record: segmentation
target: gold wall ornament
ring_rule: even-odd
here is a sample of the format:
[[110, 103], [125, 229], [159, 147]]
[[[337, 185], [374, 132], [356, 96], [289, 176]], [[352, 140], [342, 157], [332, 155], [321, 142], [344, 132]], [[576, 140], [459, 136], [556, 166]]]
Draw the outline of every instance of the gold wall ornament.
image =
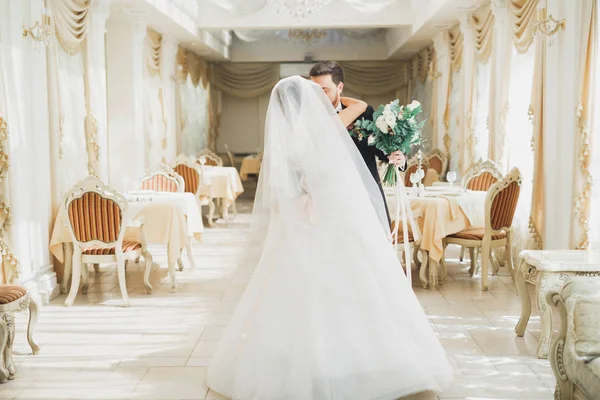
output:
[[34, 25], [27, 27], [26, 25], [22, 25], [22, 34], [23, 38], [30, 37], [36, 42], [40, 42], [47, 46], [55, 39], [55, 32], [51, 17], [47, 14], [45, 8], [42, 14], [41, 21], [42, 22], [36, 21]]
[[99, 127], [98, 122], [92, 111], [88, 111], [85, 120], [86, 141], [88, 157], [88, 174], [97, 177], [98, 160], [99, 146], [97, 142], [97, 135]]
[[582, 103], [578, 104], [576, 113], [580, 135], [580, 142], [578, 158], [578, 166], [583, 177], [584, 183], [583, 187], [574, 200], [574, 208], [575, 216], [582, 230], [581, 236], [578, 240], [576, 247], [579, 251], [589, 249], [591, 232], [591, 226], [589, 217], [590, 195], [592, 187], [592, 176], [589, 169], [590, 165], [590, 155], [591, 147], [589, 130], [583, 121], [583, 108]]
[[429, 64], [428, 71], [427, 75], [430, 80], [434, 81], [441, 77], [443, 75], [442, 74], [434, 69], [434, 65], [433, 61], [430, 61]]
[[288, 38], [295, 40], [301, 40], [305, 42], [310, 42], [323, 39], [327, 35], [327, 31], [322, 29], [290, 29], [288, 32]]
[[447, 132], [444, 136], [444, 142], [445, 150], [446, 154], [450, 154], [450, 147], [451, 149], [452, 140], [449, 134]]
[[[566, 29], [566, 19], [557, 20], [550, 14], [546, 19], [542, 16], [538, 15], [538, 20], [535, 25], [534, 31], [534, 35], [540, 32], [547, 36], [552, 36], [560, 30], [565, 31]], [[545, 9], [539, 12], [545, 15], [546, 11]]]

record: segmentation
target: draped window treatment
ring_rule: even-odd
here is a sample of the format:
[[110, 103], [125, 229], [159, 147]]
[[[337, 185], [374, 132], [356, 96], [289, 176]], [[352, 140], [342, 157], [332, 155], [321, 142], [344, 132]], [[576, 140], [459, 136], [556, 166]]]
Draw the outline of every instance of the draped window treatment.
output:
[[460, 113], [460, 100], [461, 96], [460, 83], [460, 74], [454, 72], [451, 77], [449, 98], [448, 103], [448, 116], [447, 135], [450, 146], [449, 149], [450, 162], [448, 171], [458, 171], [460, 154], [459, 145]]
[[342, 62], [341, 64], [344, 70], [345, 78], [345, 87], [353, 92], [364, 96], [379, 95], [390, 93], [392, 91], [399, 93], [402, 89], [408, 85], [408, 64], [403, 62], [385, 62], [373, 61], [371, 62]]
[[243, 98], [252, 98], [257, 97], [271, 90], [280, 78], [279, 64], [275, 63], [233, 63], [227, 62], [213, 64], [211, 70], [211, 82], [214, 87], [232, 96]]
[[152, 78], [160, 74], [161, 68], [161, 53], [162, 35], [152, 29], [148, 28], [144, 42], [144, 56], [146, 64], [147, 71]]
[[81, 51], [89, 29], [90, 10], [91, 0], [47, 0], [49, 5], [52, 9], [52, 14], [55, 26], [56, 34], [57, 39], [65, 52], [74, 55]]
[[531, 213], [532, 184], [534, 179], [533, 169], [534, 165], [533, 158], [533, 149], [531, 145], [533, 134], [533, 127], [529, 112], [531, 100], [531, 90], [534, 74], [534, 62], [536, 51], [532, 46], [527, 53], [520, 53], [514, 46], [510, 68], [509, 105], [507, 116], [506, 134], [507, 146], [507, 163], [510, 169], [515, 167], [519, 169], [522, 175], [522, 185], [518, 203], [513, 223], [513, 254], [516, 258], [522, 249], [533, 247], [529, 227], [529, 221]]
[[476, 104], [474, 107], [473, 136], [471, 145], [472, 149], [471, 154], [472, 158], [470, 162], [475, 163], [479, 161], [488, 159], [489, 133], [488, 122], [489, 106], [491, 90], [490, 79], [491, 63], [484, 63], [476, 62], [477, 78], [475, 86], [476, 96]]
[[593, 246], [598, 247], [597, 239], [600, 233], [593, 229], [600, 229], [600, 218], [597, 211], [599, 201], [592, 202], [600, 197], [598, 186], [593, 180], [594, 174], [600, 172], [598, 161], [598, 126], [597, 114], [600, 102], [594, 102], [598, 97], [598, 69], [600, 65], [598, 61], [598, 13], [596, 0], [583, 0], [581, 14], [581, 37], [579, 55], [579, 75], [578, 92], [579, 102], [577, 112], [578, 125], [575, 132], [576, 150], [576, 166], [574, 180], [574, 211], [571, 232], [572, 246], [577, 249], [586, 249], [590, 247], [590, 241], [594, 240]]
[[509, 14], [512, 30], [512, 38], [514, 46], [518, 52], [522, 54], [527, 52], [532, 43], [534, 38], [536, 17], [537, 15], [537, 6], [540, 0], [508, 0], [509, 6]]
[[472, 18], [472, 22], [475, 32], [475, 57], [478, 62], [483, 63], [487, 63], [491, 55], [493, 42], [493, 28], [495, 17], [489, 5], [480, 8], [473, 13]]
[[209, 90], [202, 85], [194, 85], [190, 76], [185, 82], [178, 87], [179, 99], [179, 117], [178, 152], [188, 155], [193, 155], [198, 153], [202, 150], [209, 147], [209, 132], [210, 128], [209, 123]]

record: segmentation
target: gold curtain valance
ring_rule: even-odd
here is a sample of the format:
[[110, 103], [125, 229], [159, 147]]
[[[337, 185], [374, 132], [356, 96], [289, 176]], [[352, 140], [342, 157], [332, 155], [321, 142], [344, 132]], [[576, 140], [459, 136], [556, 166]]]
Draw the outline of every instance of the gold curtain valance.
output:
[[460, 69], [462, 64], [462, 59], [464, 43], [464, 37], [459, 23], [449, 30], [450, 52], [451, 63], [452, 71], [457, 73]]
[[275, 63], [242, 63], [225, 62], [211, 64], [211, 83], [218, 89], [232, 96], [243, 98], [250, 98], [259, 96], [271, 90], [280, 78], [280, 73], [279, 64]]
[[417, 80], [421, 83], [425, 83], [426, 79], [427, 80], [430, 64], [432, 62], [433, 52], [433, 47], [431, 46], [420, 51], [410, 62], [410, 80], [415, 81]]
[[193, 85], [196, 86], [201, 82], [205, 90], [208, 86], [209, 82], [209, 68], [207, 63], [194, 53], [179, 46], [177, 56], [177, 65], [181, 66], [183, 76], [186, 77], [190, 75]]
[[374, 61], [360, 62], [347, 62], [341, 63], [345, 74], [345, 86], [351, 91], [360, 95], [382, 95], [393, 91], [397, 91], [408, 84], [409, 72], [408, 63], [402, 62]]
[[515, 47], [519, 53], [526, 53], [534, 39], [535, 28], [537, 11], [536, 11], [539, 0], [509, 0], [509, 16], [511, 20], [512, 36]]
[[73, 55], [79, 53], [87, 36], [88, 27], [89, 27], [91, 0], [47, 0], [51, 10], [58, 42], [67, 53]]
[[482, 7], [475, 11], [472, 16], [472, 21], [475, 32], [475, 56], [478, 61], [485, 64], [489, 59], [491, 54], [493, 39], [493, 29], [495, 18], [493, 13], [489, 5]]
[[162, 35], [148, 27], [144, 42], [144, 46], [145, 60], [147, 69], [150, 76], [154, 77], [160, 74], [161, 68], [161, 55]]

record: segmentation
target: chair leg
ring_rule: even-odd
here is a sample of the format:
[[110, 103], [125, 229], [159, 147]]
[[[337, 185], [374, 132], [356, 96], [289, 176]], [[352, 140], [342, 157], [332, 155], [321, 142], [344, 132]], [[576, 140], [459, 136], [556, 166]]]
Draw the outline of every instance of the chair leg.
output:
[[13, 360], [12, 353], [12, 349], [14, 344], [15, 334], [15, 329], [14, 312], [8, 312], [3, 315], [3, 317], [5, 320], [8, 331], [7, 330], [8, 335], [5, 349], [3, 354], [5, 366], [9, 373], [8, 379], [10, 380], [14, 379], [16, 372], [16, 368]]
[[81, 279], [82, 259], [82, 250], [77, 246], [74, 250], [72, 261], [73, 269], [72, 273], [71, 284], [68, 296], [64, 304], [66, 307], [70, 307], [73, 303], [76, 297], [78, 292]]
[[208, 220], [208, 226], [210, 227], [214, 227], [214, 220], [215, 206], [214, 202], [212, 198], [209, 198], [209, 204], [208, 202], [209, 209], [209, 213], [207, 218]]
[[464, 260], [464, 256], [466, 248], [463, 246], [461, 246], [461, 248], [459, 260], [461, 263]]
[[418, 270], [421, 266], [421, 261], [419, 261], [418, 256], [420, 250], [420, 246], [419, 245], [415, 245], [415, 247], [413, 251], [413, 260]]
[[0, 383], [6, 383], [10, 376], [10, 373], [6, 367], [5, 363], [5, 359], [4, 355], [9, 337], [9, 329], [7, 321], [8, 320], [4, 317], [9, 313], [3, 312], [0, 315]]
[[442, 284], [443, 281], [447, 275], [447, 265], [445, 259], [445, 250], [447, 246], [447, 243], [444, 243], [444, 251], [442, 255], [442, 257], [440, 261], [441, 271], [441, 273], [439, 277], [439, 281], [438, 283]]
[[100, 272], [99, 265], [98, 263], [94, 263], [93, 266], [94, 271], [96, 274]]
[[183, 252], [181, 252], [179, 257], [177, 261], [178, 265], [178, 269], [179, 271], [183, 271], [184, 267], [182, 260]]
[[490, 238], [484, 238], [482, 245], [482, 270], [481, 274], [482, 280], [482, 290], [487, 291], [489, 288], [489, 284], [488, 280], [489, 280], [488, 272], [490, 260], [491, 242]]
[[29, 318], [27, 332], [27, 339], [30, 346], [34, 355], [39, 354], [40, 346], [35, 342], [34, 337], [34, 333], [39, 317], [39, 305], [34, 299], [30, 297], [28, 306], [29, 310]]
[[232, 202], [232, 211], [235, 218], [237, 215], [237, 207], [235, 198]]
[[505, 253], [505, 265], [507, 265], [511, 275], [513, 282], [515, 281], [516, 273], [513, 260], [512, 253], [512, 231], [509, 230], [507, 233], [507, 239]]
[[[469, 273], [471, 277], [473, 277], [476, 271], [476, 268], [477, 260], [475, 256], [476, 252], [475, 254], [476, 249], [473, 247], [469, 248], [468, 248], [470, 256], [470, 266]], [[463, 249], [465, 249], [464, 246]]]
[[118, 277], [120, 289], [123, 298], [124, 306], [129, 308], [130, 304], [126, 284], [125, 261], [122, 254], [117, 256], [117, 261]]
[[73, 249], [74, 245], [70, 242], [63, 245], [64, 248], [65, 258], [63, 276], [61, 281], [60, 288], [61, 293], [68, 293], [68, 284], [72, 274], [72, 269]]
[[186, 252], [188, 259], [190, 263], [190, 269], [195, 269], [195, 263], [192, 251], [192, 238], [190, 235], [187, 239], [186, 244]]
[[82, 286], [81, 290], [82, 294], [86, 294], [88, 293], [89, 283], [89, 272], [88, 265], [89, 264], [86, 263], [82, 264]]
[[152, 257], [150, 253], [146, 251], [144, 254], [145, 265], [144, 278], [144, 285], [148, 294], [152, 293], [153, 288], [150, 282], [150, 276], [153, 263], [153, 261]]

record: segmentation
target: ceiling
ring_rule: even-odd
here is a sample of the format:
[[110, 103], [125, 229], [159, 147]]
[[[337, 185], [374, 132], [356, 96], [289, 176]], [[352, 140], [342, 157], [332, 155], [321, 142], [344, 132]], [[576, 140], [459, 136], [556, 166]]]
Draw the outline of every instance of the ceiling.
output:
[[[111, 17], [125, 17], [141, 19], [158, 31], [172, 36], [185, 47], [193, 50], [208, 60], [302, 62], [308, 57], [316, 60], [325, 58], [343, 60], [369, 60], [408, 59], [432, 42], [434, 36], [458, 23], [462, 16], [472, 12], [490, 0], [334, 0], [306, 18], [298, 19], [268, 4], [266, 0], [112, 0]], [[290, 39], [289, 29], [324, 29], [325, 37], [314, 40]], [[370, 5], [375, 9], [366, 12], [356, 9]]]

